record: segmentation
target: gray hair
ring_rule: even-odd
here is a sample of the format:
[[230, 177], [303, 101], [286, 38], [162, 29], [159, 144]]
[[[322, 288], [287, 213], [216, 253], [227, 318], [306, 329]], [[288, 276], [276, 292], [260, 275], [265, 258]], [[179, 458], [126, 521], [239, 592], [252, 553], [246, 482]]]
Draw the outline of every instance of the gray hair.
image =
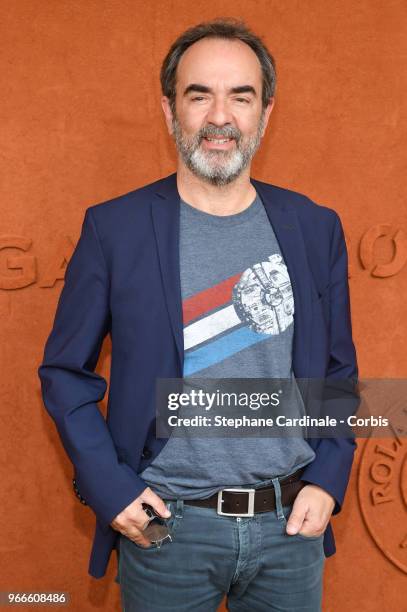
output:
[[169, 98], [171, 109], [175, 113], [176, 85], [176, 73], [178, 64], [182, 55], [191, 45], [200, 40], [207, 37], [228, 39], [232, 40], [236, 39], [248, 44], [256, 54], [260, 62], [262, 73], [262, 105], [264, 110], [269, 103], [269, 99], [274, 95], [276, 84], [276, 71], [275, 60], [260, 37], [251, 32], [244, 22], [231, 18], [220, 18], [211, 21], [200, 23], [188, 29], [179, 36], [171, 46], [161, 66], [160, 77], [162, 93]]

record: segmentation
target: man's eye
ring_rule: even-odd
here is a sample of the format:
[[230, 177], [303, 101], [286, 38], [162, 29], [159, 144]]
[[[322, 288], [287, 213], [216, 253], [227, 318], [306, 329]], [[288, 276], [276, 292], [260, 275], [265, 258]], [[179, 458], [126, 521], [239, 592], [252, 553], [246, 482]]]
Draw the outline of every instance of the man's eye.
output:
[[236, 98], [236, 100], [240, 102], [249, 103], [250, 101], [248, 99], [242, 98]]
[[193, 101], [198, 100], [198, 101], [206, 99], [202, 96], [195, 96], [197, 97], [193, 97], [192, 100]]

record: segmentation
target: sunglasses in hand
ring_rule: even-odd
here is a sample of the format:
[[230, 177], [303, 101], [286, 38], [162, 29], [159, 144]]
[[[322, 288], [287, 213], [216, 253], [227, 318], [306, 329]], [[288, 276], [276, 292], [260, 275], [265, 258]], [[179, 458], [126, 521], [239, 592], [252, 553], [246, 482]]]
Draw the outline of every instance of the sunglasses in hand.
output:
[[149, 519], [148, 525], [144, 528], [143, 533], [147, 538], [159, 548], [163, 542], [168, 539], [172, 543], [172, 539], [166, 519], [157, 514], [152, 506], [142, 502], [142, 506]]

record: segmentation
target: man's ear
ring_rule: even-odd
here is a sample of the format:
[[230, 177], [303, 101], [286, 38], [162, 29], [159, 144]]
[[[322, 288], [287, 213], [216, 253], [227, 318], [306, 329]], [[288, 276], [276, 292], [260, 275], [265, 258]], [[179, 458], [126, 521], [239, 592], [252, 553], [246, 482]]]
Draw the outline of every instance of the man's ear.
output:
[[269, 99], [269, 103], [264, 112], [264, 125], [263, 130], [261, 136], [262, 137], [264, 136], [268, 123], [271, 112], [274, 106], [275, 99], [276, 98], [272, 97]]
[[169, 98], [166, 96], [162, 96], [161, 101], [162, 108], [164, 113], [166, 123], [169, 134], [172, 135], [173, 131], [173, 125], [172, 127], [173, 118], [173, 114], [171, 109], [170, 102]]

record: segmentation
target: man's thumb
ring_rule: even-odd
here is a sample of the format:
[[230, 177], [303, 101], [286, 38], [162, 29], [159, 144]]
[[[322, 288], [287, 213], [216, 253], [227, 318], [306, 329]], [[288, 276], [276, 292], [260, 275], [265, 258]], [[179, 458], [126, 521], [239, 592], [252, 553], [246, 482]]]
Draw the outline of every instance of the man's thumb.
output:
[[286, 527], [286, 531], [289, 535], [293, 535], [297, 533], [301, 529], [304, 519], [305, 515], [305, 511], [293, 510], [290, 515]]
[[153, 507], [156, 513], [164, 518], [168, 518], [172, 515], [163, 501], [158, 495], [152, 491], [144, 496], [144, 501]]

